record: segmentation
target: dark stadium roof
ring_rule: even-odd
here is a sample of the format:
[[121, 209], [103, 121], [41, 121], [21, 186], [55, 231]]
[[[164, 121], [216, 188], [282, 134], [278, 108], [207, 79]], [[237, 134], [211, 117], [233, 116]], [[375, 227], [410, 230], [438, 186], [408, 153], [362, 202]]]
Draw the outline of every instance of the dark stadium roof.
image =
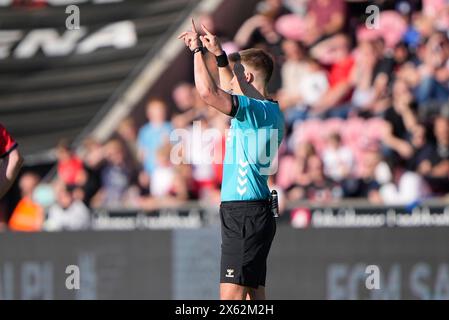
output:
[[[198, 0], [138, 0], [104, 4], [97, 4], [90, 2], [79, 5], [81, 27], [87, 31], [81, 38], [73, 42], [74, 48], [63, 54], [54, 50], [64, 50], [64, 42], [59, 40], [74, 36], [76, 31], [67, 30], [65, 26], [67, 17], [64, 6], [29, 8], [0, 7], [0, 32], [10, 31], [8, 35], [12, 38], [10, 50], [0, 52], [0, 122], [5, 125], [19, 143], [24, 154], [29, 156], [43, 153], [54, 147], [60, 138], [75, 139], [116, 90], [122, 90], [124, 83], [131, 75], [141, 61], [151, 59], [152, 49], [172, 32], [174, 27], [186, 18]], [[125, 32], [128, 25], [128, 31], [137, 36], [137, 42], [132, 44], [124, 44], [122, 49], [106, 45], [88, 53], [76, 53], [83, 41], [85, 46], [90, 47], [86, 40], [93, 38], [108, 25], [129, 20], [129, 23], [124, 22]], [[44, 46], [37, 46], [32, 42], [37, 29], [39, 37], [50, 37]], [[54, 33], [59, 45], [52, 47], [51, 37]], [[99, 36], [95, 41], [105, 40]]]

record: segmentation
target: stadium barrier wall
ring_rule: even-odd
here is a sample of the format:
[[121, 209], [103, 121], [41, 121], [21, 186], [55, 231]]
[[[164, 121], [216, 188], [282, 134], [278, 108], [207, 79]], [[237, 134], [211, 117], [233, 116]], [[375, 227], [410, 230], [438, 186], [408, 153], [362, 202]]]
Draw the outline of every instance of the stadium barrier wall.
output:
[[[7, 233], [0, 234], [0, 299], [218, 299], [220, 233], [218, 226], [204, 228], [167, 230], [62, 232], [25, 234]], [[277, 233], [269, 259], [267, 284], [269, 297], [275, 299], [449, 299], [449, 227], [373, 228], [319, 228], [295, 229], [279, 223]], [[65, 286], [71, 275], [66, 268], [73, 265], [79, 268], [80, 288], [70, 290]], [[379, 269], [379, 288], [366, 289], [366, 281], [371, 274], [366, 270], [371, 264]]]
[[[380, 206], [371, 204], [365, 201], [344, 201], [326, 206], [310, 203], [289, 203], [278, 219], [279, 224], [289, 224], [296, 228], [313, 228], [394, 227], [449, 227], [449, 205], [440, 201], [415, 204], [408, 206]], [[90, 224], [90, 228], [94, 230], [126, 230], [196, 228], [219, 224], [218, 206], [204, 206], [197, 202], [187, 202], [177, 207], [160, 209], [151, 211], [117, 208], [113, 210], [107, 209], [97, 209], [92, 212]]]

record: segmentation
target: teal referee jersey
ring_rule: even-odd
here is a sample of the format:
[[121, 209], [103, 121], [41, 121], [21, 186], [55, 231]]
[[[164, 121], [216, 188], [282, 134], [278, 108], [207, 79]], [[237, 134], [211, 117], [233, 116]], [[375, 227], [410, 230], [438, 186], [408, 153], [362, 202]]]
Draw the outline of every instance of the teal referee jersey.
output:
[[256, 200], [269, 199], [270, 191], [267, 184], [268, 176], [276, 172], [278, 161], [274, 161], [284, 134], [284, 119], [278, 103], [268, 100], [260, 100], [243, 96], [238, 96], [238, 108], [235, 116], [231, 121], [231, 125], [226, 138], [226, 142], [221, 193], [221, 201]]

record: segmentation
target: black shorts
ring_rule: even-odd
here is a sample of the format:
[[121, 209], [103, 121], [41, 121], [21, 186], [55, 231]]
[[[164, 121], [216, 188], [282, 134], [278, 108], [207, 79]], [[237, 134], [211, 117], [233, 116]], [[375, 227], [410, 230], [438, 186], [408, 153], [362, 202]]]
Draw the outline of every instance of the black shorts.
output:
[[221, 203], [220, 210], [222, 243], [221, 248], [221, 262], [220, 283], [232, 283], [254, 288], [258, 288], [258, 286], [265, 286], [267, 262], [267, 258], [276, 230], [276, 222], [271, 210], [269, 201], [227, 201]]

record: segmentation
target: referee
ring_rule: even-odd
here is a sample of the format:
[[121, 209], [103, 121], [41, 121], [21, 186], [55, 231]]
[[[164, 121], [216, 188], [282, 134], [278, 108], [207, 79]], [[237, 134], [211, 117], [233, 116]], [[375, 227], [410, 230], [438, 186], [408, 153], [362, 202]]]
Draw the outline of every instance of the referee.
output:
[[[207, 104], [232, 117], [230, 131], [227, 141], [224, 161], [220, 211], [222, 240], [221, 251], [220, 298], [224, 300], [265, 299], [266, 261], [276, 230], [275, 218], [271, 210], [270, 201], [271, 194], [267, 184], [270, 165], [276, 154], [284, 134], [284, 121], [278, 103], [268, 100], [266, 87], [273, 70], [273, 59], [262, 49], [248, 49], [230, 55], [229, 59], [233, 65], [232, 71], [229, 65], [228, 58], [221, 48], [217, 38], [202, 25], [205, 35], [200, 36], [192, 19], [192, 30], [181, 34], [178, 38], [183, 40], [194, 56], [194, 75], [196, 88], [202, 98]], [[220, 80], [220, 89], [211, 76], [206, 65], [204, 55], [206, 49], [216, 56]]]

